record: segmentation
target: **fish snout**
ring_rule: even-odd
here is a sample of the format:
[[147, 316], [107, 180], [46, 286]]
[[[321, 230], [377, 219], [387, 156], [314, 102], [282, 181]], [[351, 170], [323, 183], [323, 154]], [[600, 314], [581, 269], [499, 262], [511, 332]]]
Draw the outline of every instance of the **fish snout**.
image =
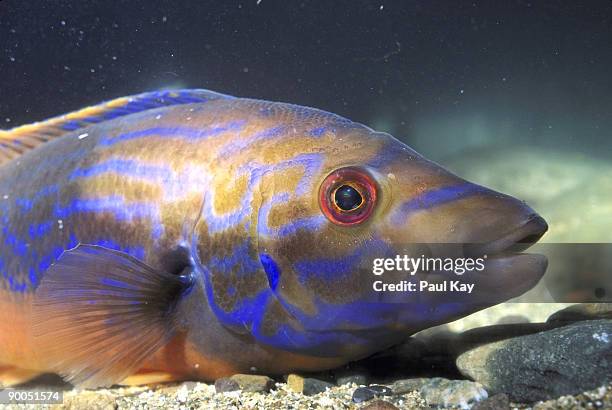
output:
[[413, 243], [446, 244], [465, 244], [466, 250], [472, 253], [490, 249], [499, 250], [513, 246], [525, 249], [540, 239], [547, 229], [547, 223], [539, 214], [523, 201], [481, 186], [457, 179], [440, 187], [431, 188], [417, 195], [404, 200], [398, 207], [390, 220], [389, 229], [398, 233], [398, 237]]
[[[511, 196], [477, 185], [469, 184], [457, 199], [448, 203], [447, 207], [441, 206], [437, 215], [431, 216], [447, 222], [447, 229], [437, 238], [438, 242], [459, 243], [464, 244], [464, 249], [467, 254], [484, 253], [495, 253], [503, 251], [520, 252], [528, 248], [542, 237], [548, 229], [546, 221], [532, 208], [525, 202]], [[448, 239], [442, 240], [445, 235]]]

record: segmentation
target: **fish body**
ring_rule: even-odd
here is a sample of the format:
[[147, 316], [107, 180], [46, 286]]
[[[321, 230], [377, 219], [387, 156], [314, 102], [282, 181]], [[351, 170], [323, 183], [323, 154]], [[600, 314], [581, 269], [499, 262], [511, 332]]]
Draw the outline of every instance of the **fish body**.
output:
[[546, 231], [546, 224], [527, 204], [466, 181], [427, 160], [396, 139], [336, 115], [307, 107], [227, 96], [199, 89], [150, 93], [114, 101], [44, 122], [0, 133], [5, 162], [0, 171], [0, 380], [2, 367], [25, 369], [33, 374], [54, 371], [79, 384], [90, 386], [114, 384], [137, 372], [158, 371], [168, 375], [168, 380], [192, 378], [208, 380], [238, 372], [280, 373], [331, 368], [399, 343], [412, 333], [516, 296], [534, 285], [546, 269], [545, 259], [534, 255], [501, 256], [491, 260], [492, 265], [471, 293], [488, 294], [488, 299], [455, 299], [446, 292], [426, 297], [372, 295], [371, 258], [404, 252], [413, 244], [480, 244], [493, 254], [523, 240], [530, 245]]

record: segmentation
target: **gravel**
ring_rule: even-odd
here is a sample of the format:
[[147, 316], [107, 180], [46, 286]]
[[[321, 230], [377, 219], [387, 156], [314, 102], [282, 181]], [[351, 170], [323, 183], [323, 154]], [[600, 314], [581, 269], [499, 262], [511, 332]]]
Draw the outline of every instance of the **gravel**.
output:
[[[352, 397], [357, 385], [334, 386], [319, 394], [308, 396], [294, 392], [284, 383], [277, 383], [269, 393], [235, 392], [216, 393], [214, 385], [202, 383], [188, 382], [176, 385], [157, 386], [152, 388], [139, 387], [103, 389], [92, 391], [73, 390], [65, 393], [64, 404], [46, 408], [74, 410], [173, 409], [181, 410], [192, 409], [259, 409], [263, 410], [290, 409], [360, 409], [375, 404], [377, 400], [385, 402], [384, 407], [369, 407], [372, 408], [392, 408], [385, 404], [389, 403], [400, 409], [410, 409], [431, 408], [419, 392], [415, 391], [354, 404]], [[612, 409], [612, 383], [574, 396], [564, 396], [557, 399], [530, 404], [510, 403], [510, 409], [550, 410], [555, 409]], [[485, 405], [505, 401], [495, 397], [493, 403], [487, 400], [476, 403], [474, 408], [483, 409], [500, 407], [485, 407]], [[11, 405], [2, 407], [3, 410], [43, 408], [30, 405]], [[462, 408], [457, 406], [436, 408]]]

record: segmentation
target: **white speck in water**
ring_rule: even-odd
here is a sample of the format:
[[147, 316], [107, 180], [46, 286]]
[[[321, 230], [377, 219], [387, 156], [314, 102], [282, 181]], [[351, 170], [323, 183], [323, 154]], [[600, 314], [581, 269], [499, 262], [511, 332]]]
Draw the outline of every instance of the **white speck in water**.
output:
[[8, 199], [9, 197], [8, 193], [7, 195], [6, 193], [4, 196], [3, 194], [3, 199]]
[[257, 370], [257, 368], [253, 366], [254, 367], [252, 367], [249, 369], [253, 372], [256, 372]]
[[190, 108], [189, 111], [190, 112], [194, 112], [194, 108]]
[[58, 225], [58, 229], [63, 230], [63, 221], [62, 219], [58, 219], [57, 221]]
[[9, 117], [5, 118], [5, 122], [10, 123], [11, 122], [11, 118], [7, 118]]
[[167, 22], [167, 16], [163, 16], [162, 18], [162, 22], [165, 23]]
[[9, 59], [11, 62], [15, 62], [16, 61], [15, 57], [11, 57], [13, 56], [9, 57]]
[[378, 9], [383, 10], [384, 6], [385, 5], [380, 5], [380, 8]]
[[198, 369], [200, 366], [200, 364], [199, 363], [195, 363], [194, 366], [194, 368]]
[[256, 4], [259, 5], [260, 4], [262, 0], [257, 0]]
[[192, 118], [193, 117], [186, 117], [186, 121], [190, 121]]
[[63, 20], [59, 23], [63, 26], [66, 26], [66, 21]]
[[594, 333], [592, 336], [594, 339], [604, 343], [609, 343], [609, 340], [607, 332], [603, 332], [599, 334], [598, 333]]
[[78, 137], [79, 140], [81, 140], [89, 136], [89, 134], [87, 133], [82, 133], [84, 134], [80, 134]]
[[161, 117], [161, 115], [158, 115], [154, 118], [157, 120], [159, 120]]
[[392, 180], [395, 180], [396, 178], [395, 174], [391, 173], [388, 173], [387, 177]]

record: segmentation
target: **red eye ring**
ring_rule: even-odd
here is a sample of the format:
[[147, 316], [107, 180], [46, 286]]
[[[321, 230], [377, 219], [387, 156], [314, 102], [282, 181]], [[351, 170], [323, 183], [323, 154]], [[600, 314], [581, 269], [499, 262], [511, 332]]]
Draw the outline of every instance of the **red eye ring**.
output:
[[[325, 216], [332, 222], [338, 225], [345, 226], [355, 225], [363, 222], [368, 219], [373, 212], [377, 197], [377, 186], [374, 180], [368, 173], [361, 169], [353, 167], [346, 167], [334, 171], [325, 178], [321, 185], [319, 196], [320, 207]], [[341, 194], [350, 195], [348, 203], [340, 202], [344, 209], [339, 206], [338, 201]], [[346, 206], [351, 204], [355, 206]]]

